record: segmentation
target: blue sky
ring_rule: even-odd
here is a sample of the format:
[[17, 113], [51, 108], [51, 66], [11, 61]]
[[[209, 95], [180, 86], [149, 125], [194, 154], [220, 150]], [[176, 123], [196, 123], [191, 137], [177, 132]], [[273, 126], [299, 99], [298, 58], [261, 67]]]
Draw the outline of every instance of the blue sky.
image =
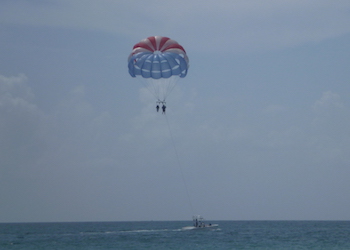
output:
[[[0, 222], [160, 220], [188, 220], [194, 212], [212, 220], [349, 220], [350, 160], [350, 74], [348, 67], [350, 60], [350, 1], [219, 1], [178, 1], [174, 2], [148, 1], [83, 1], [0, 1]], [[180, 80], [168, 99], [167, 117], [155, 113], [155, 98], [136, 80], [127, 73], [127, 58], [134, 44], [152, 35], [167, 36], [177, 41], [185, 48], [190, 60], [188, 76]]]

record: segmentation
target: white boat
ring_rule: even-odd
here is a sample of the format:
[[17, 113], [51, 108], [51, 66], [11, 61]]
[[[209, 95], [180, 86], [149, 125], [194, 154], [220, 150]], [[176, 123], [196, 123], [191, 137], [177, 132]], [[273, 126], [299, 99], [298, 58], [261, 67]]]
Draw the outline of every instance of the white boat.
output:
[[219, 224], [210, 224], [212, 223], [207, 224], [204, 222], [204, 218], [203, 217], [199, 215], [195, 215], [194, 217], [193, 215], [193, 226], [189, 226], [181, 228], [184, 230], [201, 229], [211, 229], [219, 226], [217, 225]]

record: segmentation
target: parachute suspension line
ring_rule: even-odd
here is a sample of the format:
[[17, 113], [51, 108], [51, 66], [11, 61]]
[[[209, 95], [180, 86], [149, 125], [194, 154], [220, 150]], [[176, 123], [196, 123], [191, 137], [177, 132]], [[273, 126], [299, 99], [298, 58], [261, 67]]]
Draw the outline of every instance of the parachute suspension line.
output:
[[175, 87], [180, 77], [178, 76], [174, 77], [173, 78], [169, 84], [168, 84], [164, 94], [164, 100], [168, 97]]
[[158, 94], [157, 90], [154, 85], [150, 84], [148, 81], [144, 81], [140, 78], [137, 77], [137, 78], [150, 93], [158, 100], [159, 92]]
[[147, 90], [154, 96], [157, 101], [161, 102], [165, 102], [165, 100], [170, 93], [172, 91], [176, 84], [176, 80], [172, 79], [170, 82], [168, 78], [167, 80], [169, 81], [167, 85], [160, 81], [162, 80], [156, 81], [152, 78], [146, 79], [138, 78], [138, 79]]
[[179, 157], [177, 150], [170, 127], [170, 125], [167, 117], [165, 114], [166, 121], [168, 126], [169, 132], [173, 146], [177, 160], [178, 165], [180, 170], [181, 176], [183, 180], [185, 187], [188, 200], [192, 213], [193, 214], [195, 214], [194, 211], [193, 207], [189, 193], [187, 183], [185, 178], [183, 172]]
[[156, 98], [159, 100], [161, 96], [161, 89], [159, 85], [159, 81], [157, 80], [153, 80], [152, 78], [148, 78], [150, 79], [147, 79], [148, 85], [152, 87], [153, 89], [153, 93], [155, 93]]

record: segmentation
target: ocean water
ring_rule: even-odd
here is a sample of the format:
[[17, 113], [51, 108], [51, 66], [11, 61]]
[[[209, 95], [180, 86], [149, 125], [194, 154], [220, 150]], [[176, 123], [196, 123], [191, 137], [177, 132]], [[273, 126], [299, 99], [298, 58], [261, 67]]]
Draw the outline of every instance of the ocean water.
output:
[[238, 249], [350, 249], [350, 221], [211, 221], [211, 223], [218, 223], [220, 227], [213, 229], [184, 230], [181, 228], [192, 225], [191, 221], [168, 221], [166, 222], [97, 222], [75, 223], [0, 223], [0, 249], [23, 249], [27, 250], [34, 249], [121, 249]]

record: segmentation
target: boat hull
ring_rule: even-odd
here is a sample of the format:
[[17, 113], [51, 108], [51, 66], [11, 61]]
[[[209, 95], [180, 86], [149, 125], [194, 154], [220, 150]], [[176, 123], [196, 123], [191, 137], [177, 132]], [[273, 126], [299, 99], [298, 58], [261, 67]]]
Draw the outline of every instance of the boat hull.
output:
[[213, 225], [207, 225], [199, 227], [191, 226], [183, 227], [182, 230], [195, 230], [210, 229], [216, 228], [220, 225], [216, 224], [211, 224]]

